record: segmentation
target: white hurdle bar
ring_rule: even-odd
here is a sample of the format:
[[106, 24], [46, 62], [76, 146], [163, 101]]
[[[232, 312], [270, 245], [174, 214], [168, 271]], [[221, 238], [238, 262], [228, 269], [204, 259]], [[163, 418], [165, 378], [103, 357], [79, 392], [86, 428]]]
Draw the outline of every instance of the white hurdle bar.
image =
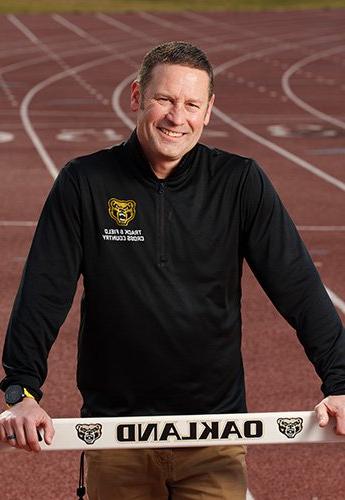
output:
[[[104, 449], [189, 447], [217, 445], [291, 444], [296, 443], [345, 443], [345, 436], [337, 436], [334, 431], [335, 420], [331, 418], [329, 424], [324, 428], [320, 428], [317, 421], [315, 411], [286, 412], [231, 414], [155, 416], [128, 417], [94, 418], [69, 418], [53, 419], [55, 434], [52, 444], [48, 446], [43, 439], [40, 443], [42, 450], [81, 450]], [[4, 443], [1, 443], [2, 452], [13, 448]]]

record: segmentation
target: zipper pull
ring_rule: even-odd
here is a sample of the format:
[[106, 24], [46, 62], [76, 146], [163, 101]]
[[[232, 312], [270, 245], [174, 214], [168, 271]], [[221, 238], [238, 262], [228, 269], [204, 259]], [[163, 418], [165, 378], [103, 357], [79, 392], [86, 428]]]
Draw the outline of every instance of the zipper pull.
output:
[[163, 194], [165, 187], [165, 182], [159, 182], [157, 186], [157, 190], [158, 194]]

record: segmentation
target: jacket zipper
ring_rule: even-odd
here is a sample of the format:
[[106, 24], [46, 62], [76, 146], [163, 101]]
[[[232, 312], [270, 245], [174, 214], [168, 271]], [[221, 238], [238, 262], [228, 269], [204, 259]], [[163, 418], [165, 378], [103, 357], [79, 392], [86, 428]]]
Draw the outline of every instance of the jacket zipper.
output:
[[159, 182], [157, 185], [157, 192], [159, 197], [158, 200], [158, 263], [160, 267], [164, 267], [167, 263], [165, 235], [165, 190], [166, 184], [163, 182]]

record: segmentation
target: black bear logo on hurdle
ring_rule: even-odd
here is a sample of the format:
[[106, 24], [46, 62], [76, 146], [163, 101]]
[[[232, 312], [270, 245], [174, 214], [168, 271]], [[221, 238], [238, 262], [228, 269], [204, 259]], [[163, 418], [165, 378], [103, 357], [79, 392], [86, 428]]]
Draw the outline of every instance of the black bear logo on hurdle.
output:
[[302, 431], [303, 427], [303, 419], [299, 417], [297, 418], [279, 418], [277, 421], [279, 428], [280, 432], [284, 434], [287, 438], [294, 438], [298, 433]]
[[102, 433], [102, 425], [97, 423], [98, 424], [78, 424], [77, 423], [76, 428], [78, 435], [78, 437], [82, 440], [87, 444], [90, 445], [94, 444], [95, 441], [101, 437]]

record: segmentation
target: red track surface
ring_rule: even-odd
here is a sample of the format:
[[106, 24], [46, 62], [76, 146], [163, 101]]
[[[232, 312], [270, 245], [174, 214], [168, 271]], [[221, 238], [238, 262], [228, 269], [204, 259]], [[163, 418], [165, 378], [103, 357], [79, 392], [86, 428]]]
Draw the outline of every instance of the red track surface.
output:
[[[128, 102], [128, 85], [118, 87], [136, 68], [143, 54], [154, 43], [169, 39], [184, 39], [196, 42], [208, 52], [215, 67], [229, 63], [216, 77], [217, 108], [226, 115], [215, 114], [203, 139], [207, 143], [255, 158], [264, 166], [298, 226], [318, 226], [301, 232], [326, 284], [340, 299], [345, 297], [345, 285], [341, 272], [344, 243], [344, 182], [345, 88], [344, 84], [345, 10], [326, 11], [249, 14], [124, 14], [101, 18], [93, 15], [0, 17], [0, 100], [1, 204], [0, 223], [1, 245], [1, 332], [5, 330], [12, 303], [34, 228], [24, 222], [36, 220], [53, 179], [41, 155], [49, 154], [51, 167], [58, 169], [71, 157], [108, 146], [129, 135]], [[281, 319], [247, 270], [244, 279], [244, 349], [250, 411], [309, 410], [320, 400], [319, 382], [289, 326]], [[251, 447], [248, 456], [250, 490], [256, 500], [340, 500], [345, 498], [344, 449], [341, 445], [284, 446]], [[36, 455], [18, 451], [0, 455], [1, 499], [73, 499], [77, 480], [78, 453], [55, 452]], [[51, 353], [49, 375], [42, 404], [53, 417], [78, 416], [80, 400], [75, 387], [75, 367], [78, 308], [74, 306]], [[338, 180], [338, 184], [315, 175], [296, 164], [303, 160]], [[246, 135], [248, 129], [271, 142], [265, 145]], [[288, 86], [300, 100], [298, 106], [293, 97], [287, 98]], [[119, 106], [112, 107], [112, 95], [116, 88]], [[1, 132], [13, 133], [13, 140], [5, 142]], [[284, 150], [296, 154], [297, 160], [287, 159]], [[283, 89], [281, 77], [291, 75]], [[274, 130], [283, 131], [283, 136], [271, 135]], [[337, 226], [323, 231], [319, 226]], [[240, 131], [237, 123], [247, 128]]]

